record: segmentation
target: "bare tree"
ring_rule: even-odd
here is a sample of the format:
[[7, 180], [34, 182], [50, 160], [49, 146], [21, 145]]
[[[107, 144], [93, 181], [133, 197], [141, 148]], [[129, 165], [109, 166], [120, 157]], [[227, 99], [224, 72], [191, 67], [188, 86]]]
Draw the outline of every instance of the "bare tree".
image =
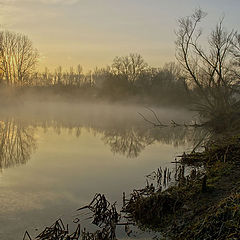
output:
[[112, 68], [112, 72], [116, 75], [122, 76], [123, 78], [129, 82], [129, 83], [134, 84], [143, 73], [148, 69], [148, 65], [144, 60], [141, 55], [137, 54], [130, 54], [130, 55], [122, 57], [116, 57], [113, 61]]
[[3, 73], [3, 78], [8, 85], [22, 85], [27, 84], [30, 78], [28, 77], [32, 72], [36, 66], [39, 54], [37, 50], [33, 46], [32, 41], [26, 36], [22, 34], [6, 31], [0, 31], [0, 68]]
[[197, 109], [206, 115], [214, 117], [219, 116], [219, 114], [228, 113], [231, 109], [234, 99], [234, 90], [232, 87], [236, 79], [232, 77], [231, 71], [233, 67], [231, 63], [232, 59], [233, 42], [235, 34], [233, 30], [229, 32], [224, 29], [223, 24], [223, 18], [218, 22], [215, 28], [211, 33], [208, 39], [207, 47], [203, 48], [199, 43], [202, 34], [202, 30], [198, 26], [201, 21], [206, 15], [200, 8], [194, 12], [192, 16], [179, 19], [179, 27], [176, 33], [177, 36], [176, 47], [177, 45], [176, 56], [179, 62], [185, 71], [186, 77], [195, 89], [196, 88], [199, 94], [201, 102], [197, 102]]

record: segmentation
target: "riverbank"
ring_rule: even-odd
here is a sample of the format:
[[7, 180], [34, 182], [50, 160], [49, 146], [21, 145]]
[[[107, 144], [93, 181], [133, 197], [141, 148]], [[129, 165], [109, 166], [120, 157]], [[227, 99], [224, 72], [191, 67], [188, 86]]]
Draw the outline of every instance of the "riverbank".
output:
[[183, 171], [178, 172], [177, 184], [162, 192], [156, 192], [148, 196], [141, 196], [133, 201], [130, 201], [126, 207], [129, 216], [133, 218], [141, 228], [153, 229], [162, 233], [167, 239], [220, 239], [240, 239], [240, 136], [225, 139], [222, 139], [208, 145], [203, 152], [184, 154], [181, 159], [182, 166], [187, 166], [194, 167], [188, 176], [183, 175]]

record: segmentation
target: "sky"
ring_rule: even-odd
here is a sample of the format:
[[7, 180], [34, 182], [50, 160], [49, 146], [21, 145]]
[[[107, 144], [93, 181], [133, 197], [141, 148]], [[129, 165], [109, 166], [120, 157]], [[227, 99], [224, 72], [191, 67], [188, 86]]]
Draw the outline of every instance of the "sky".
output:
[[204, 30], [208, 32], [212, 30], [219, 19], [223, 16], [225, 17], [224, 23], [227, 29], [234, 29], [239, 30], [240, 16], [239, 18], [240, 0], [0, 0], [0, 20], [1, 28], [25, 34], [32, 40], [34, 45], [40, 51], [40, 58], [38, 67], [41, 71], [46, 67], [53, 71], [60, 64], [64, 69], [81, 64], [85, 71], [99, 67], [103, 67], [111, 64], [115, 56], [124, 56], [130, 53], [137, 53], [141, 54], [147, 63], [155, 67], [161, 67], [165, 62], [175, 61], [175, 46], [174, 42], [176, 38], [174, 31], [177, 29], [177, 21], [180, 17], [189, 16], [196, 8], [200, 8], [208, 13], [202, 24]]

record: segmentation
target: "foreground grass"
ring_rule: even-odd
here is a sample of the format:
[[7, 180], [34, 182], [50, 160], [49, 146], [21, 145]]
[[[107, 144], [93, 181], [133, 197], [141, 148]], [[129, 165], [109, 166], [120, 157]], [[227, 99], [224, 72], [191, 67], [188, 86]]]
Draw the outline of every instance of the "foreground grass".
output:
[[240, 137], [224, 139], [215, 143], [211, 143], [203, 152], [186, 155], [181, 160], [183, 164], [192, 165], [202, 165], [202, 171], [190, 174], [188, 178], [184, 177], [180, 180], [176, 186], [171, 187], [163, 192], [157, 192], [147, 197], [141, 197], [128, 204], [127, 211], [134, 220], [143, 228], [147, 228], [162, 232], [163, 236], [172, 239], [233, 239], [240, 239]]

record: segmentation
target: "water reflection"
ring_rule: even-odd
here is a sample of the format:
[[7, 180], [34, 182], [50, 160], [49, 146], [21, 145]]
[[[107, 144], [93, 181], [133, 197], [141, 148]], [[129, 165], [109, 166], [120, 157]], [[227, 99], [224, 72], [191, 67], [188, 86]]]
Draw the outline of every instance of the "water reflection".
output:
[[25, 126], [21, 123], [11, 118], [4, 121], [0, 121], [0, 169], [3, 169], [15, 166], [16, 165], [25, 164], [30, 158], [32, 153], [36, 147], [36, 141], [34, 135], [34, 128], [30, 126]]
[[141, 152], [145, 149], [145, 147], [153, 143], [154, 139], [149, 135], [145, 134], [146, 132], [139, 129], [137, 129], [133, 127], [132, 127], [128, 129], [121, 129], [103, 130], [103, 135], [102, 139], [106, 145], [109, 145], [112, 152], [124, 155], [130, 158], [138, 157]]
[[[96, 108], [84, 110], [77, 105], [75, 110], [69, 107], [62, 110], [59, 104], [57, 110], [39, 110], [34, 104], [32, 111], [18, 112], [15, 108], [13, 113], [0, 113], [0, 139], [1, 150], [0, 155], [2, 168], [12, 167], [1, 174], [1, 225], [0, 240], [9, 235], [9, 239], [20, 239], [27, 226], [32, 226], [32, 234], [37, 226], [38, 230], [43, 225], [47, 225], [63, 214], [67, 223], [72, 221], [72, 210], [84, 205], [89, 202], [91, 196], [96, 192], [104, 193], [112, 200], [122, 202], [121, 192], [130, 192], [133, 188], [143, 186], [144, 176], [160, 165], [164, 167], [168, 165], [176, 151], [181, 154], [187, 143], [191, 144], [194, 140], [193, 135], [199, 136], [194, 129], [182, 128], [153, 128], [141, 119], [136, 112], [136, 109], [131, 109], [126, 113], [116, 108], [107, 109], [96, 112]], [[164, 109], [162, 116], [160, 109], [161, 120], [166, 115], [163, 121], [167, 123], [172, 118], [181, 123], [185, 120], [179, 120], [178, 116], [187, 116], [174, 111], [170, 112]], [[25, 164], [31, 157], [32, 161], [22, 168], [12, 168], [16, 164]], [[179, 146], [184, 145], [184, 147], [175, 148], [170, 145]], [[33, 154], [37, 145], [39, 149]], [[116, 155], [113, 159], [112, 151]]]
[[144, 123], [134, 122], [118, 124], [107, 124], [99, 125], [93, 122], [88, 124], [78, 123], [77, 121], [57, 120], [43, 120], [39, 121], [33, 120], [27, 120], [21, 121], [13, 117], [0, 121], [0, 168], [2, 169], [11, 167], [15, 165], [25, 164], [30, 158], [37, 145], [35, 136], [38, 127], [42, 127], [46, 133], [50, 127], [60, 136], [62, 130], [68, 129], [69, 133], [75, 135], [78, 139], [81, 135], [81, 132], [84, 128], [95, 136], [99, 135], [104, 144], [109, 147], [112, 153], [124, 155], [129, 158], [137, 158], [145, 148], [150, 145], [157, 142], [163, 144], [172, 145], [176, 147], [189, 145], [193, 146], [198, 145], [201, 140], [206, 138], [207, 132], [203, 128], [183, 127], [172, 127], [152, 128]]
[[127, 128], [122, 128], [118, 126], [114, 128], [108, 129], [93, 129], [96, 133], [100, 132], [103, 136], [102, 139], [106, 145], [108, 145], [113, 153], [120, 154], [125, 156], [129, 158], [134, 158], [138, 157], [143, 150], [148, 146], [157, 142], [163, 144], [172, 145], [175, 147], [184, 146], [188, 145], [192, 147], [199, 146], [201, 142], [210, 136], [206, 129], [201, 128], [185, 127], [167, 127], [157, 128], [145, 127], [141, 126], [131, 126]]
[[53, 128], [56, 133], [60, 135], [62, 130], [67, 129], [69, 130], [69, 134], [73, 134], [77, 137], [81, 137], [81, 130], [86, 129], [90, 132], [95, 136], [100, 135], [102, 140], [104, 144], [110, 147], [111, 152], [115, 154], [120, 154], [125, 156], [129, 158], [135, 158], [139, 156], [144, 149], [148, 146], [157, 142], [162, 144], [173, 145], [174, 147], [185, 146], [198, 146], [200, 141], [206, 138], [209, 134], [207, 130], [203, 128], [185, 127], [178, 126], [176, 127], [170, 127], [154, 128], [144, 123], [129, 124], [105, 125], [100, 127], [94, 124], [82, 125], [72, 123], [55, 121], [51, 121], [42, 123], [41, 126], [47, 131], [48, 128]]

